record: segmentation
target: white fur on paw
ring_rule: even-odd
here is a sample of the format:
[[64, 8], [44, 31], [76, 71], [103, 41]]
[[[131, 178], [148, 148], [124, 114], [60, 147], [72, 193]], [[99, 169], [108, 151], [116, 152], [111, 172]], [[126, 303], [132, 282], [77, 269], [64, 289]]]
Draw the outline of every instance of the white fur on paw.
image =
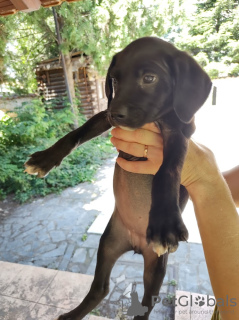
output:
[[25, 172], [31, 175], [36, 175], [40, 178], [43, 178], [47, 176], [49, 172], [46, 173], [39, 168], [35, 167], [37, 166], [26, 165], [25, 163], [25, 168], [24, 172]]
[[158, 243], [154, 242], [153, 243], [152, 248], [153, 250], [158, 256], [159, 257], [167, 252], [168, 252], [168, 248], [167, 246], [165, 247], [162, 245]]
[[37, 175], [38, 174], [38, 170], [37, 172], [34, 166], [26, 165], [26, 169], [23, 171], [25, 172], [32, 175]]

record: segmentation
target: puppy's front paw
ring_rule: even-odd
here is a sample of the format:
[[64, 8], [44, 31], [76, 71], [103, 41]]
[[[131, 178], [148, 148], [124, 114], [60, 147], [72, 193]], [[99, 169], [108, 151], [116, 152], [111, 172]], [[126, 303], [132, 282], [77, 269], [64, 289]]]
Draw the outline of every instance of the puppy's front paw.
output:
[[49, 172], [50, 170], [61, 163], [61, 161], [57, 160], [55, 157], [54, 153], [51, 152], [50, 153], [48, 149], [43, 151], [37, 152], [31, 155], [29, 160], [24, 164], [25, 168], [25, 172], [32, 175], [36, 175], [41, 178], [45, 177]]
[[155, 215], [151, 210], [150, 214], [150, 218], [146, 236], [147, 238], [147, 242], [151, 243], [153, 251], [159, 256], [167, 252], [171, 253], [176, 251], [178, 247], [178, 241], [187, 241], [188, 237], [188, 232], [186, 227], [183, 222], [180, 214], [178, 213], [174, 214], [173, 215], [171, 211], [170, 214], [165, 213], [164, 215]]

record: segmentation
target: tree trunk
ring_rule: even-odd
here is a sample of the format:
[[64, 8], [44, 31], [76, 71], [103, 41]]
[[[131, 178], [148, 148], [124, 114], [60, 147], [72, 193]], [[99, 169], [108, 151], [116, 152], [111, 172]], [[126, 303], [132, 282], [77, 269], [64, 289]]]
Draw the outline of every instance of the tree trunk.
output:
[[[72, 66], [71, 57], [69, 52], [65, 53], [64, 55], [60, 49], [59, 49], [62, 61], [63, 71], [64, 71], [65, 83], [67, 91], [67, 95], [71, 106], [71, 110], [73, 114], [74, 118], [73, 127], [75, 130], [78, 126], [78, 121], [77, 117], [78, 113], [77, 111], [77, 107], [75, 103], [75, 90], [73, 77]], [[57, 35], [58, 44], [59, 46], [61, 45], [63, 41], [61, 37], [60, 33], [63, 28], [64, 24], [64, 19], [57, 13], [56, 12], [55, 8], [53, 8], [53, 13], [55, 24], [56, 31]]]
[[74, 116], [74, 123], [73, 125], [75, 130], [78, 126], [77, 115], [78, 114], [77, 107], [75, 101], [75, 89], [73, 75], [71, 58], [70, 53], [66, 53], [68, 54], [62, 54], [62, 57], [65, 61], [65, 77], [67, 77], [68, 86], [69, 94], [70, 97], [69, 98], [71, 106], [71, 110]]

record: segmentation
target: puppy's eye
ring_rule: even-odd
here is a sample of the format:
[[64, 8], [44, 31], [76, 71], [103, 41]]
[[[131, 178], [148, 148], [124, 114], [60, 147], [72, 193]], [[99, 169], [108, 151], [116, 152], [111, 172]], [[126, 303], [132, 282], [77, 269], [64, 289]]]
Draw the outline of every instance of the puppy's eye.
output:
[[156, 79], [157, 78], [153, 75], [148, 74], [144, 76], [143, 79], [144, 83], [148, 84], [153, 83]]

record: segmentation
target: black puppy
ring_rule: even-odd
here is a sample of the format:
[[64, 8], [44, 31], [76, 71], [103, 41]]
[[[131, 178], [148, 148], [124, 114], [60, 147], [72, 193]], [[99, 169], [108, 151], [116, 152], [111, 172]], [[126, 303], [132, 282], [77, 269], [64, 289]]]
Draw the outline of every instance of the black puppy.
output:
[[[36, 174], [40, 177], [44, 177], [51, 169], [60, 164], [64, 157], [68, 155], [74, 148], [107, 130], [112, 126], [118, 126], [132, 129], [141, 128], [145, 123], [155, 122], [160, 129], [163, 136], [164, 146], [164, 157], [162, 165], [155, 176], [134, 174], [126, 172], [116, 164], [114, 176], [115, 209], [108, 225], [100, 241], [95, 276], [89, 293], [78, 307], [65, 315], [60, 316], [58, 320], [77, 320], [81, 319], [94, 308], [108, 293], [109, 280], [111, 269], [118, 258], [125, 252], [131, 250], [143, 254], [145, 263], [144, 274], [144, 283], [145, 291], [142, 303], [149, 310], [143, 315], [133, 319], [147, 320], [153, 307], [151, 301], [152, 295], [157, 295], [165, 274], [168, 253], [177, 250], [178, 242], [187, 240], [188, 233], [180, 215], [188, 199], [187, 190], [180, 184], [180, 175], [187, 149], [188, 140], [195, 130], [193, 118], [195, 113], [205, 101], [211, 89], [211, 82], [209, 77], [189, 55], [177, 49], [172, 45], [160, 39], [152, 37], [144, 37], [133, 42], [113, 57], [106, 79], [106, 92], [108, 99], [108, 109], [94, 116], [81, 127], [69, 133], [48, 149], [34, 154], [26, 163], [26, 171], [31, 174]], [[120, 156], [130, 161], [136, 158], [120, 151]], [[142, 157], [137, 160], [148, 160]]]

